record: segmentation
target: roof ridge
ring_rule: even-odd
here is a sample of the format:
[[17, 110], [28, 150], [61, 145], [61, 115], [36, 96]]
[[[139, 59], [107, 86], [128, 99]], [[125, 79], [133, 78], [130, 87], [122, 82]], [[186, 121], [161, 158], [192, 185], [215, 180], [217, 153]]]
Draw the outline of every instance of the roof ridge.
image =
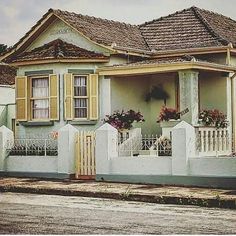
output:
[[72, 12], [64, 10], [58, 9], [54, 9], [50, 8], [51, 11], [56, 14], [57, 10], [59, 12], [69, 13], [67, 14], [73, 14], [79, 16], [85, 17], [93, 19], [96, 19], [108, 22], [117, 23], [124, 25], [130, 26], [132, 27], [136, 26], [134, 27], [138, 27], [138, 25], [134, 24], [132, 24], [121, 21], [108, 19], [94, 16], [85, 15], [80, 13]]
[[159, 17], [159, 18], [144, 22], [143, 24], [139, 24], [138, 26], [140, 27], [141, 26], [147, 26], [145, 25], [150, 24], [160, 20], [162, 20], [168, 17], [173, 16], [177, 14], [185, 11], [190, 9], [191, 8], [187, 8], [185, 9], [179, 10], [173, 13], [169, 14], [168, 15]]
[[[192, 7], [191, 8], [200, 21], [201, 21], [208, 31], [208, 32], [218, 39], [220, 43], [224, 44], [227, 43], [227, 46], [230, 42], [229, 41], [219, 34], [218, 34], [207, 20], [201, 13], [200, 11], [203, 10], [197, 7], [194, 6]], [[209, 11], [207, 11], [215, 14], [216, 14], [216, 13]]]

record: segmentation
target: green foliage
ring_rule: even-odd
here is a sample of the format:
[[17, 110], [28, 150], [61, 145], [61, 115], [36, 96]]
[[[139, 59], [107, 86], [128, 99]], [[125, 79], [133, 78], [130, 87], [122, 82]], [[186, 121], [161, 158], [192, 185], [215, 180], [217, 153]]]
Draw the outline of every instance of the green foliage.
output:
[[7, 45], [3, 44], [0, 44], [0, 54], [1, 54], [5, 52], [6, 52], [7, 48]]
[[134, 122], [141, 122], [145, 121], [142, 114], [140, 112], [136, 112], [133, 110], [129, 110], [125, 112], [123, 109], [120, 113], [120, 111], [116, 111], [111, 115], [107, 115], [104, 120], [105, 123], [108, 123], [114, 127], [119, 130], [132, 128], [133, 121]]

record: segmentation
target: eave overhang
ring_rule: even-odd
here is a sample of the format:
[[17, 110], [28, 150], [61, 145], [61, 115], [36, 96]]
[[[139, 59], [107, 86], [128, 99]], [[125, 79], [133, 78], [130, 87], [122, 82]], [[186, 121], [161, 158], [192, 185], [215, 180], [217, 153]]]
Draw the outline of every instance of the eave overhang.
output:
[[194, 62], [190, 62], [168, 63], [158, 64], [154, 64], [134, 65], [128, 65], [112, 67], [108, 67], [98, 68], [96, 71], [99, 75], [104, 76], [109, 76], [130, 75], [136, 75], [151, 74], [156, 73], [173, 72], [183, 70], [197, 70], [214, 71], [218, 72], [235, 73], [236, 71], [236, 67], [206, 62], [200, 62], [196, 61]]
[[105, 63], [109, 62], [109, 59], [48, 59], [46, 60], [37, 60], [25, 61], [21, 61], [13, 62], [9, 63], [10, 65], [18, 67], [18, 66], [33, 65], [45, 64], [62, 63]]

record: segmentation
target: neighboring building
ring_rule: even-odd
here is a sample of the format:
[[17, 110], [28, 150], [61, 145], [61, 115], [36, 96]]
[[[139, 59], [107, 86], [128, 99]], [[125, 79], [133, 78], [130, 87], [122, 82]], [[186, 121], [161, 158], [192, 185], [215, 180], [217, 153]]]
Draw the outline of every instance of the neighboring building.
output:
[[4, 125], [15, 132], [15, 82], [16, 70], [15, 68], [3, 63], [0, 63], [0, 126]]
[[108, 114], [118, 109], [129, 109], [140, 110], [144, 115], [146, 121], [142, 126], [143, 133], [154, 133], [161, 132], [156, 120], [164, 101], [160, 100], [145, 101], [145, 95], [155, 86], [161, 86], [170, 96], [165, 102], [167, 106], [183, 110], [188, 108], [189, 112], [180, 118], [194, 125], [197, 125], [199, 109], [205, 108], [207, 109], [216, 108], [226, 113], [230, 124], [229, 131], [236, 134], [235, 91], [234, 77], [236, 70], [236, 49], [236, 22], [227, 17], [195, 7], [192, 7], [161, 18], [139, 25], [132, 25], [59, 10], [49, 10], [12, 49], [3, 56], [2, 60], [18, 68], [16, 80], [16, 114], [19, 136], [33, 135], [42, 132], [47, 133], [55, 131], [69, 123], [80, 129], [94, 129], [102, 124], [102, 119]]

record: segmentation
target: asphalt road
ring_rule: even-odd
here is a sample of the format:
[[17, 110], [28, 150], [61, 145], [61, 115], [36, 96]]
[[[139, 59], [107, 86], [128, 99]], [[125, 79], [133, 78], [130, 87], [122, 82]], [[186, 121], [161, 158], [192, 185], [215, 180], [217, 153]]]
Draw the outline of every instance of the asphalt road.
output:
[[72, 197], [49, 195], [23, 194], [16, 193], [0, 193], [0, 234], [236, 234], [236, 210], [232, 210], [187, 206], [167, 205], [147, 203], [120, 201], [116, 200], [76, 197]]

